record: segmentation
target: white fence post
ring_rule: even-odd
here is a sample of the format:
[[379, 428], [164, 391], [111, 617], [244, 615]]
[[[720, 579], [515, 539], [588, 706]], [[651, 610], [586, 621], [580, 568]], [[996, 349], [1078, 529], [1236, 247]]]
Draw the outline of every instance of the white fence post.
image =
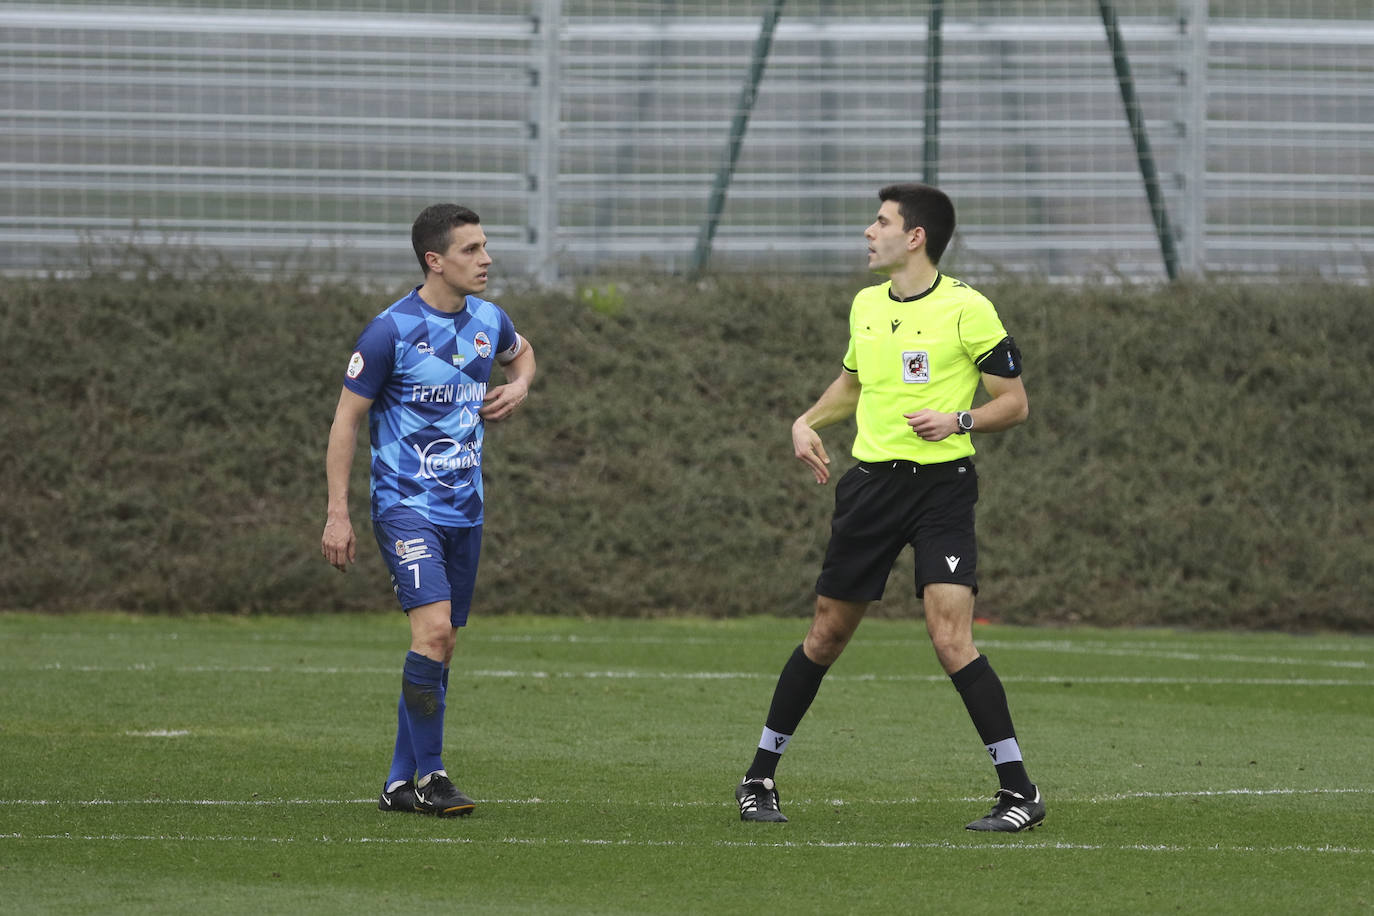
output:
[[1187, 47], [1185, 91], [1184, 192], [1182, 196], [1184, 241], [1183, 265], [1185, 272], [1196, 275], [1206, 269], [1207, 200], [1208, 38], [1209, 0], [1184, 0], [1180, 13]]
[[562, 26], [562, 0], [534, 0], [537, 23], [538, 83], [536, 87], [535, 116], [534, 176], [530, 218], [533, 232], [534, 275], [543, 286], [555, 285], [559, 278], [557, 259], [559, 166], [559, 137], [561, 125], [560, 89], [560, 46]]

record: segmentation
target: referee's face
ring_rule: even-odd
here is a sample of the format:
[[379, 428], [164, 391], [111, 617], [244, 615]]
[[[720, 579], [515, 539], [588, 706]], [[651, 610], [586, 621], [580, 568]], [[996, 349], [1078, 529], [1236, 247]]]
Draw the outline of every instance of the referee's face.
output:
[[904, 230], [898, 202], [884, 201], [874, 221], [863, 233], [868, 245], [868, 268], [879, 273], [888, 273], [904, 264], [911, 253], [909, 242], [915, 230], [909, 231]]

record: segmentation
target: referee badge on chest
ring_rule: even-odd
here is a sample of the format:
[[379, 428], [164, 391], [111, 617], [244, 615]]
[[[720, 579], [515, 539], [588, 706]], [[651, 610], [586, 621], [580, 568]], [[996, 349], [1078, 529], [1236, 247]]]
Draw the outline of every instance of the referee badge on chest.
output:
[[928, 351], [906, 351], [902, 352], [903, 366], [903, 380], [907, 383], [928, 383], [930, 379]]

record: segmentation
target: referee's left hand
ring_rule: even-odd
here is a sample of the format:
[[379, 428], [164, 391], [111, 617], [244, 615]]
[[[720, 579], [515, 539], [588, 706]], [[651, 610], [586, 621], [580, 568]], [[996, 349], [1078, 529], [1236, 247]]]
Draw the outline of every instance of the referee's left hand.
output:
[[952, 413], [948, 413], [927, 409], [923, 409], [912, 413], [903, 414], [913, 432], [924, 440], [933, 442], [942, 440], [955, 433], [958, 425], [957, 416]]

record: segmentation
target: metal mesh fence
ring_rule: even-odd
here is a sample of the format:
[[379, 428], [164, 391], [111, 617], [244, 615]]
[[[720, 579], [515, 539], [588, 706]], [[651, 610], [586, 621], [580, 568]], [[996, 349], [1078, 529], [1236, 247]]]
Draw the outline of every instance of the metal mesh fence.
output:
[[[78, 243], [88, 259], [110, 244], [196, 245], [252, 267], [332, 263], [369, 274], [413, 270], [407, 228], [423, 205], [453, 199], [479, 210], [503, 272], [543, 278], [638, 268], [684, 272], [704, 262], [722, 269], [794, 271], [858, 269], [877, 188], [888, 181], [930, 178], [952, 193], [962, 229], [946, 263], [966, 277], [1006, 270], [1069, 279], [1101, 273], [1162, 278], [1169, 244], [1181, 271], [1271, 276], [1297, 271], [1368, 282], [1374, 176], [1374, 20], [1355, 0], [1161, 0], [1154, 2], [809, 0], [805, 2], [538, 0], [467, 3], [297, 0], [286, 10], [187, 0], [146, 4], [0, 3], [0, 270], [69, 270]], [[1118, 14], [1120, 51], [1114, 58], [1104, 12]], [[1162, 223], [1145, 190], [1154, 170]], [[1126, 102], [1140, 114], [1133, 133]]]

